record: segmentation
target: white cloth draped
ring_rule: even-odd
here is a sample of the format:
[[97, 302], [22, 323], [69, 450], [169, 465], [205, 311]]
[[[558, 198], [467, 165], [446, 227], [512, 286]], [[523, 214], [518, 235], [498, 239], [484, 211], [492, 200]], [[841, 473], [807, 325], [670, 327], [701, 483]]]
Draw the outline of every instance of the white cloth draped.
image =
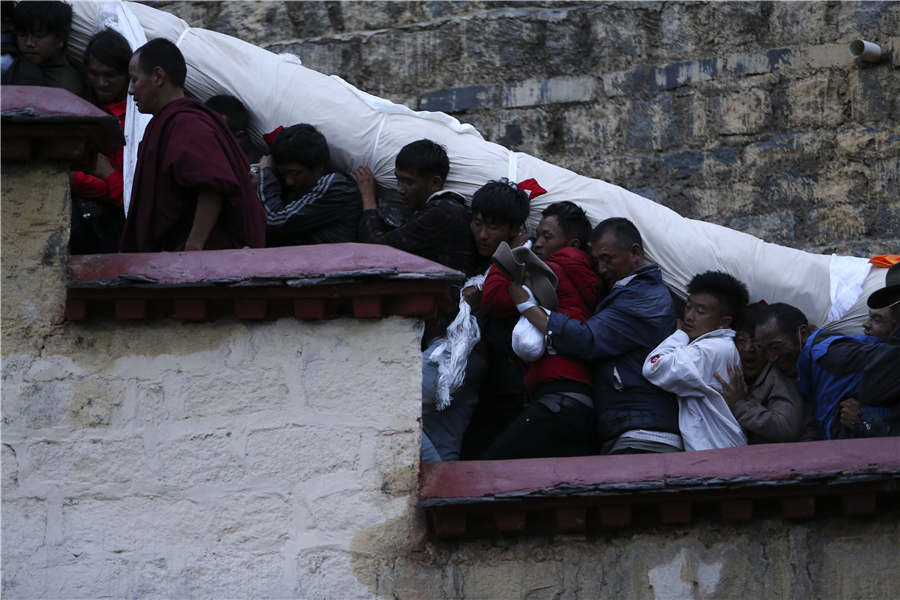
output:
[[[425, 137], [445, 145], [452, 164], [446, 187], [470, 197], [485, 181], [507, 177], [519, 182], [534, 177], [548, 192], [532, 201], [531, 224], [548, 204], [562, 200], [574, 201], [584, 208], [593, 223], [615, 215], [631, 219], [641, 231], [649, 258], [660, 265], [666, 283], [683, 297], [692, 275], [711, 269], [729, 272], [746, 283], [753, 301], [786, 302], [799, 307], [815, 325], [828, 324], [842, 332], [859, 332], [867, 311], [865, 302], [869, 292], [884, 285], [884, 269], [870, 269], [866, 261], [810, 253], [762, 241], [756, 237], [715, 224], [683, 218], [670, 209], [613, 184], [584, 177], [524, 153], [514, 153], [501, 146], [484, 140], [477, 130], [444, 113], [418, 112], [361, 91], [336, 76], [325, 75], [304, 67], [293, 56], [278, 55], [223, 34], [189, 27], [182, 19], [146, 5], [127, 2], [75, 2], [72, 45], [83, 48], [87, 38], [97, 30], [103, 15], [117, 13], [119, 26], [132, 31], [136, 18], [147, 38], [163, 37], [179, 44], [188, 64], [187, 89], [202, 100], [223, 92], [238, 97], [251, 113], [250, 135], [258, 136], [279, 126], [307, 122], [318, 128], [328, 139], [335, 167], [347, 172], [361, 165], [369, 166], [380, 184], [394, 187], [394, 157], [405, 144]], [[126, 155], [136, 156], [136, 125]]]

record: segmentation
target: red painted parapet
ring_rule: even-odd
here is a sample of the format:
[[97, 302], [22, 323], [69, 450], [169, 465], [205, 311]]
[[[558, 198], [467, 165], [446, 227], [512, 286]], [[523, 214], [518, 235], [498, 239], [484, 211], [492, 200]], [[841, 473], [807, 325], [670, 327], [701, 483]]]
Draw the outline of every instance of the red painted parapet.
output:
[[813, 477], [835, 473], [862, 473], [873, 469], [900, 474], [900, 438], [895, 437], [778, 444], [765, 444], [725, 449], [659, 454], [644, 454], [494, 461], [470, 461], [427, 463], [423, 466], [421, 497], [423, 501], [440, 498], [479, 498], [546, 493], [556, 489], [565, 494], [570, 490], [614, 492], [621, 488], [634, 489], [653, 487], [673, 489], [687, 486], [742, 485], [754, 482], [783, 481], [799, 477]]
[[392, 315], [427, 318], [435, 315], [439, 307], [453, 301], [451, 290], [465, 278], [462, 273], [420, 257], [383, 245], [348, 243], [259, 249], [247, 249], [194, 252], [117, 254], [71, 256], [69, 264], [66, 316], [71, 320], [110, 315], [125, 319], [141, 319], [163, 316], [189, 320], [207, 320], [229, 315], [253, 320], [290, 316], [306, 320], [317, 320], [345, 314], [361, 318], [377, 318]]
[[[761, 445], [693, 452], [494, 461], [425, 462], [421, 472], [420, 505], [425, 507], [436, 535], [444, 537], [476, 536], [504, 534], [544, 534], [585, 531], [646, 523], [680, 524], [689, 522], [698, 516], [740, 521], [758, 517], [808, 518], [824, 514], [871, 515], [886, 509], [896, 510], [900, 496], [900, 437]], [[453, 525], [442, 523], [448, 517]]]
[[3, 161], [58, 160], [69, 162], [75, 168], [91, 168], [98, 151], [125, 143], [119, 120], [63, 88], [35, 86], [4, 86], [0, 98], [0, 112], [2, 116], [2, 148], [0, 152]]
[[343, 279], [374, 277], [396, 279], [461, 279], [459, 272], [429, 260], [383, 245], [344, 243], [257, 249], [220, 250], [197, 252], [130, 253], [73, 256], [70, 262], [70, 286], [77, 287], [88, 285], [156, 285], [215, 284], [247, 285], [272, 279], [293, 287], [311, 286]]

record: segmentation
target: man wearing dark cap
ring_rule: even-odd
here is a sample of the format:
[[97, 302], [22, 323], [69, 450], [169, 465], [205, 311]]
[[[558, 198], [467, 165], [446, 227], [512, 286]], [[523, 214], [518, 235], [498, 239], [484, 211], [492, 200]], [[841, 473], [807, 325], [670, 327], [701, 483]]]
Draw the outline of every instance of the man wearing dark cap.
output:
[[868, 335], [879, 338], [884, 341], [889, 341], [893, 337], [896, 344], [900, 335], [900, 287], [900, 263], [892, 266], [887, 273], [885, 287], [872, 293], [869, 297], [867, 302], [869, 309], [868, 319], [863, 324], [864, 332]]
[[891, 429], [885, 433], [892, 435], [900, 435], [900, 262], [890, 268], [886, 276], [885, 287], [872, 293], [868, 299], [869, 317], [864, 324], [865, 334], [882, 339], [886, 343], [874, 345], [863, 369], [856, 400], [842, 402], [841, 407], [842, 422], [847, 425], [866, 428], [861, 416], [862, 408], [866, 406], [890, 407], [891, 415], [887, 418]]

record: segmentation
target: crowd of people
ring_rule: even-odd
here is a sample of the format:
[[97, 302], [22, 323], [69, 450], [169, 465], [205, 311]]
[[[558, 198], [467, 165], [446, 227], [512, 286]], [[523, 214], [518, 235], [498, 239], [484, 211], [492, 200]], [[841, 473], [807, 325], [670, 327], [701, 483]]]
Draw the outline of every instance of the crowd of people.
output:
[[[133, 50], [121, 35], [107, 28], [90, 39], [79, 71], [64, 55], [71, 22], [71, 7], [62, 2], [25, 2], [15, 5], [11, 24], [4, 23], [3, 84], [63, 86], [124, 122], [127, 93], [132, 95], [138, 110], [153, 116], [141, 140], [128, 213], [124, 211], [121, 147], [103, 152], [92, 171], [72, 173], [72, 253], [181, 251], [348, 242], [385, 244], [462, 271], [469, 278], [447, 311], [426, 324], [422, 342], [422, 456], [423, 460], [497, 459], [604, 454], [676, 452], [753, 444], [900, 434], [900, 263], [889, 270], [885, 287], [871, 294], [864, 335], [838, 335], [811, 324], [798, 308], [777, 301], [749, 303], [748, 288], [731, 274], [713, 271], [695, 274], [684, 303], [664, 285], [660, 267], [646, 257], [641, 232], [627, 219], [613, 216], [593, 226], [579, 205], [564, 201], [547, 206], [534, 233], [524, 226], [530, 210], [530, 193], [507, 179], [485, 182], [470, 200], [444, 188], [452, 165], [443, 146], [426, 139], [410, 142], [396, 156], [395, 171], [401, 206], [391, 204], [366, 166], [347, 174], [333, 169], [327, 140], [314, 126], [303, 123], [277, 129], [258, 147], [247, 134], [249, 115], [237, 97], [216, 96], [203, 103], [185, 94], [186, 61], [175, 44], [156, 38]], [[536, 338], [540, 351], [523, 351], [517, 341]], [[8, 28], [14, 28], [15, 45], [9, 45]]]

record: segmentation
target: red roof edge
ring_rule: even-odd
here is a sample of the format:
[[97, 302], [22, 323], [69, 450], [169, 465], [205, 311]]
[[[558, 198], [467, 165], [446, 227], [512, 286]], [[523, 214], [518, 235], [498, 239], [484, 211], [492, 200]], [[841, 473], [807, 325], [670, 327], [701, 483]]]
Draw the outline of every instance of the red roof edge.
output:
[[472, 537], [508, 534], [584, 533], [609, 527], [689, 522], [699, 516], [738, 521], [763, 517], [808, 518], [833, 514], [864, 516], [886, 509], [896, 509], [900, 486], [900, 437], [762, 445], [682, 453], [576, 457], [497, 461], [423, 462], [421, 473], [420, 505], [426, 509], [433, 531], [440, 537]]
[[69, 162], [73, 168], [92, 169], [98, 151], [126, 144], [118, 119], [65, 89], [39, 86], [4, 86], [0, 98], [0, 117], [2, 121], [2, 158], [4, 162], [11, 161], [51, 160]]
[[387, 246], [349, 243], [289, 247], [192, 252], [83, 255], [70, 257], [66, 315], [69, 321], [109, 317], [140, 320], [161, 317], [189, 320], [211, 320], [231, 316], [243, 319], [272, 319], [287, 316], [305, 320], [316, 320], [345, 315], [361, 318], [378, 318], [394, 315], [423, 318], [435, 317], [440, 309], [455, 301], [453, 290], [464, 278], [462, 273], [425, 259]]

